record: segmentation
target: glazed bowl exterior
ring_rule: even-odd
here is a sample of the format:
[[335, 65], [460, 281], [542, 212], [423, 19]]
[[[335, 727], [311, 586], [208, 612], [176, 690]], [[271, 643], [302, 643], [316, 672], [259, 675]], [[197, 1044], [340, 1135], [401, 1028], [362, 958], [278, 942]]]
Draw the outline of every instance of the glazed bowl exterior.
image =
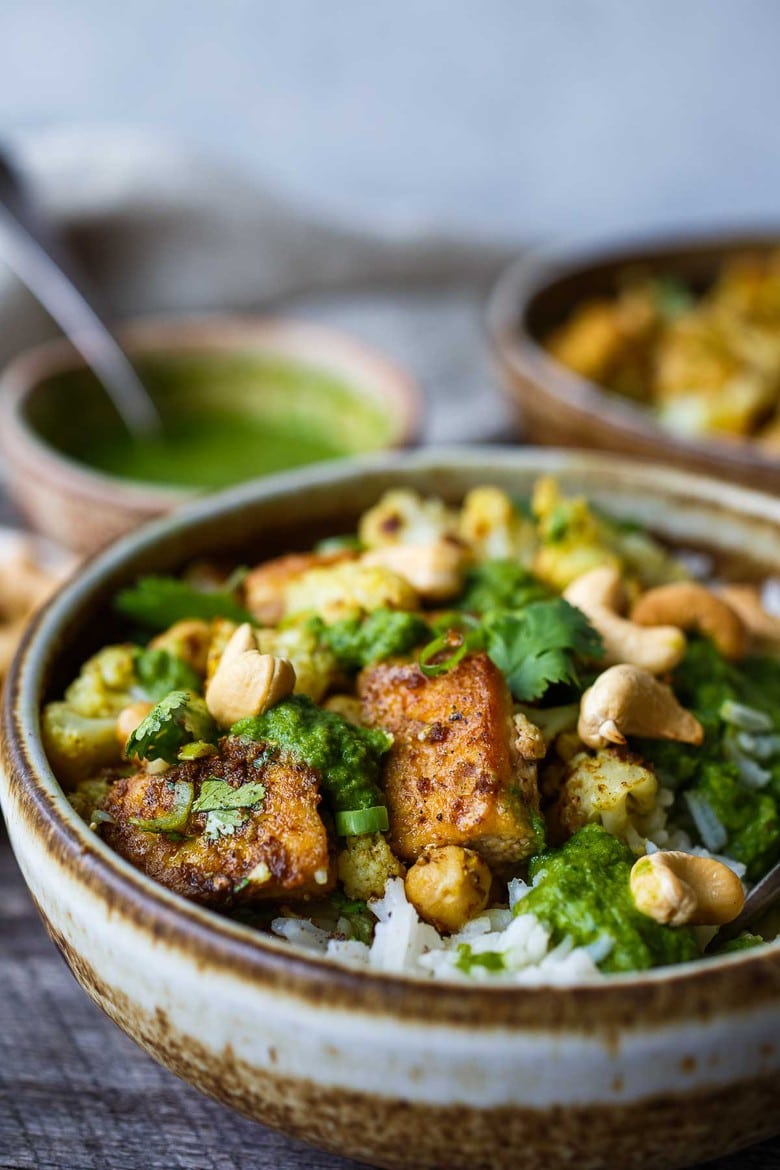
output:
[[[171, 511], [198, 493], [194, 490], [124, 479], [97, 470], [64, 454], [43, 439], [31, 421], [31, 408], [46, 409], [47, 383], [56, 375], [85, 368], [83, 361], [69, 342], [61, 340], [43, 344], [18, 355], [0, 375], [0, 450], [4, 460], [9, 489], [33, 528], [75, 551], [89, 554], [149, 519]], [[378, 352], [338, 330], [291, 318], [210, 316], [201, 318], [149, 318], [118, 330], [123, 346], [130, 357], [254, 354], [290, 359], [343, 379], [353, 400], [371, 403], [384, 417], [385, 434], [376, 449], [400, 448], [417, 440], [421, 424], [421, 398], [418, 386], [408, 373]], [[85, 427], [90, 425], [82, 403], [74, 402], [72, 409]], [[219, 402], [230, 402], [231, 389], [222, 387]], [[262, 408], [263, 388], [259, 386], [256, 409]], [[237, 409], [244, 406], [243, 396], [236, 398]]]
[[560, 247], [521, 258], [504, 271], [491, 293], [487, 316], [494, 363], [524, 435], [534, 443], [557, 446], [588, 447], [659, 460], [681, 468], [717, 476], [774, 493], [780, 492], [780, 460], [747, 441], [682, 436], [660, 425], [649, 410], [603, 388], [559, 363], [544, 349], [543, 338], [566, 319], [574, 307], [587, 299], [614, 295], [621, 273], [634, 267], [652, 275], [678, 278], [694, 289], [702, 289], [713, 280], [723, 263], [746, 251], [764, 251], [779, 246], [780, 229], [747, 235], [724, 234], [679, 238], [662, 237]]
[[512, 1170], [625, 1167], [669, 1169], [709, 1158], [769, 1136], [780, 1128], [780, 943], [706, 962], [570, 988], [524, 988], [451, 985], [355, 971], [312, 957], [180, 899], [149, 880], [108, 849], [71, 810], [42, 753], [38, 711], [43, 698], [57, 693], [82, 658], [113, 635], [109, 597], [138, 573], [175, 570], [190, 558], [222, 551], [260, 560], [286, 548], [306, 548], [318, 534], [349, 531], [359, 513], [389, 487], [403, 485], [456, 500], [476, 484], [490, 482], [523, 495], [540, 473], [555, 473], [567, 492], [583, 492], [612, 513], [637, 519], [672, 540], [709, 546], [725, 563], [736, 559], [754, 573], [780, 572], [780, 503], [768, 497], [654, 466], [579, 453], [476, 449], [424, 452], [311, 469], [221, 493], [146, 527], [97, 556], [41, 613], [25, 639], [9, 679], [3, 727], [1, 794], [12, 846], [47, 929], [89, 996], [148, 1052], [198, 1088], [258, 1120], [333, 1151], [383, 1167]]

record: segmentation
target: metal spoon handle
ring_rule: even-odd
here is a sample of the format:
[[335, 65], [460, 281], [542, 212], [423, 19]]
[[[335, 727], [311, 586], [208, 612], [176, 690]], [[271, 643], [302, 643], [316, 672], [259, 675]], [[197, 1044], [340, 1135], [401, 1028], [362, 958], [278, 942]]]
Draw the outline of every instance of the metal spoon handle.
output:
[[780, 899], [780, 863], [778, 863], [763, 877], [749, 893], [742, 911], [737, 918], [719, 930], [716, 941], [726, 941], [737, 936], [757, 919], [772, 908]]
[[27, 199], [21, 182], [5, 158], [0, 155], [0, 239], [3, 257], [60, 326], [101, 382], [126, 426], [135, 437], [147, 437], [161, 432], [161, 422], [156, 407], [121, 347], [83, 290], [77, 286], [73, 276], [55, 256], [56, 250], [32, 203]]

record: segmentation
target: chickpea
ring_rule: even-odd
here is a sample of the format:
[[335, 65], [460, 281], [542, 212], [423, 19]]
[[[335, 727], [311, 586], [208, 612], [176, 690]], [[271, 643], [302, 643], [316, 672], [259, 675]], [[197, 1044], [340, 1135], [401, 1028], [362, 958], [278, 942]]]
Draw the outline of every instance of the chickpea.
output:
[[488, 901], [492, 879], [491, 871], [485, 861], [474, 851], [455, 845], [430, 848], [422, 854], [407, 873], [405, 883], [407, 897], [422, 918], [444, 933], [452, 933], [462, 928], [467, 921], [484, 909]]

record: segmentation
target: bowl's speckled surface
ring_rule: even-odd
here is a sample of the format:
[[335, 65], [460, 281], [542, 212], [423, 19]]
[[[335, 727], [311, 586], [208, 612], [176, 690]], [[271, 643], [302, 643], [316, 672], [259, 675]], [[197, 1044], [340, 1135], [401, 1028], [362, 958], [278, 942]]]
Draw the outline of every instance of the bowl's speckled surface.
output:
[[301, 547], [326, 529], [341, 531], [388, 486], [400, 483], [456, 499], [478, 482], [493, 482], [522, 494], [543, 470], [558, 473], [565, 489], [585, 492], [604, 508], [637, 518], [673, 540], [707, 545], [727, 560], [743, 552], [753, 571], [780, 570], [780, 504], [766, 497], [655, 467], [576, 453], [486, 450], [424, 453], [311, 470], [222, 493], [134, 534], [96, 558], [50, 605], [30, 630], [11, 675], [4, 720], [2, 801], [14, 850], [46, 925], [87, 992], [115, 1021], [157, 1058], [199, 1087], [253, 1117], [326, 1147], [386, 1167], [466, 1168], [675, 1167], [720, 1154], [778, 1131], [777, 1087], [780, 1068], [780, 943], [717, 960], [584, 987], [523, 989], [449, 986], [350, 971], [293, 951], [176, 898], [111, 853], [72, 812], [43, 757], [37, 728], [41, 696], [62, 684], [70, 668], [109, 633], [106, 604], [115, 589], [141, 571], [174, 569], [191, 556], [243, 547], [259, 559], [283, 547]]
[[525, 436], [534, 443], [557, 446], [587, 447], [659, 459], [685, 469], [719, 476], [767, 491], [780, 492], [780, 460], [750, 442], [683, 435], [661, 426], [649, 409], [605, 389], [562, 365], [547, 352], [542, 343], [547, 332], [561, 324], [576, 305], [587, 299], [613, 295], [623, 271], [633, 268], [657, 275], [677, 277], [694, 289], [704, 289], [714, 278], [722, 263], [747, 250], [765, 250], [778, 245], [780, 230], [673, 238], [663, 236], [582, 246], [562, 247], [518, 260], [502, 273], [490, 297], [488, 323], [495, 360], [506, 392], [513, 403]]

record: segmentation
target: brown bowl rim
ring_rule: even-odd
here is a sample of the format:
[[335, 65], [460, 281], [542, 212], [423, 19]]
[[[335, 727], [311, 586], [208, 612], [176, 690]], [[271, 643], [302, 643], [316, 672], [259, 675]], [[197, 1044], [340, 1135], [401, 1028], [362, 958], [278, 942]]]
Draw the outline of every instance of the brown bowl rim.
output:
[[[148, 523], [90, 558], [37, 615], [24, 636], [8, 675], [2, 721], [2, 751], [6, 783], [18, 800], [26, 832], [34, 831], [38, 843], [132, 924], [176, 945], [205, 971], [216, 965], [326, 1009], [360, 1010], [386, 1016], [461, 1027], [489, 1026], [593, 1032], [699, 1018], [777, 1001], [780, 985], [780, 939], [758, 949], [648, 972], [611, 976], [608, 982], [562, 987], [523, 987], [456, 984], [354, 969], [301, 951], [222, 918], [175, 895], [133, 868], [95, 835], [68, 804], [45, 759], [38, 731], [39, 690], [44, 663], [56, 659], [57, 622], [67, 617], [69, 607], [82, 608], [102, 579], [175, 533], [178, 539], [201, 522], [264, 499], [269, 501], [326, 484], [346, 482], [367, 474], [418, 470], [447, 472], [457, 462], [486, 468], [502, 460], [510, 467], [559, 471], [573, 464], [596, 472], [606, 467], [644, 481], [650, 493], [662, 473], [680, 496], [715, 505], [723, 487], [717, 480], [651, 463], [589, 452], [474, 447], [399, 453], [314, 467], [243, 485], [193, 501], [173, 515]], [[731, 508], [780, 527], [778, 502], [763, 492], [734, 487]]]
[[[342, 330], [291, 315], [206, 313], [139, 317], [119, 324], [115, 331], [124, 349], [131, 355], [148, 351], [195, 352], [199, 350], [214, 352], [242, 347], [262, 349], [262, 341], [279, 337], [301, 342], [301, 351], [311, 344], [314, 364], [318, 354], [332, 348], [345, 370], [353, 363], [358, 373], [349, 389], [357, 397], [369, 395], [386, 414], [392, 425], [392, 434], [383, 449], [403, 448], [419, 441], [423, 419], [423, 399], [419, 384], [410, 371], [379, 349]], [[27, 399], [40, 382], [56, 374], [86, 368], [86, 363], [70, 340], [58, 337], [19, 352], [0, 372], [0, 446], [15, 462], [40, 467], [43, 463], [69, 490], [88, 500], [97, 496], [110, 505], [151, 513], [167, 510], [203, 493], [201, 489], [130, 480], [104, 473], [57, 450], [43, 439], [27, 421], [23, 410]], [[377, 383], [367, 391], [360, 386], [360, 366], [372, 369]]]
[[699, 232], [663, 232], [603, 238], [597, 241], [564, 243], [532, 251], [511, 261], [499, 275], [488, 296], [485, 319], [489, 341], [498, 358], [520, 377], [531, 377], [543, 386], [547, 394], [564, 406], [608, 423], [613, 433], [645, 443], [662, 444], [661, 455], [669, 458], [707, 460], [712, 468], [718, 461], [734, 471], [780, 473], [780, 457], [767, 456], [755, 443], [685, 437], [659, 424], [645, 408], [606, 390], [598, 383], [574, 372], [551, 356], [527, 326], [527, 311], [533, 299], [551, 285], [593, 266], [648, 261], [664, 253], [718, 250], [729, 252], [780, 246], [780, 225], [767, 228], [711, 230]]

